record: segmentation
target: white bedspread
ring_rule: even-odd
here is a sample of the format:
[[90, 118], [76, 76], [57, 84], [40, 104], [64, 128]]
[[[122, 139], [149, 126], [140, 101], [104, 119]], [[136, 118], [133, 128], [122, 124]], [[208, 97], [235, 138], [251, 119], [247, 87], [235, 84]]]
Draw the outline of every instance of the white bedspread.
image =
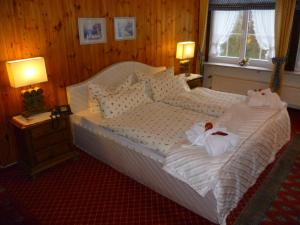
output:
[[213, 116], [217, 117], [222, 115], [226, 109], [230, 108], [231, 106], [235, 104], [246, 100], [246, 96], [235, 94], [222, 92], [209, 89], [205, 88], [196, 88], [189, 92], [185, 92], [173, 97], [169, 97], [162, 100], [161, 101], [168, 104], [186, 109], [191, 110]]
[[271, 161], [273, 161], [276, 153], [290, 138], [290, 120], [286, 109], [279, 111], [263, 108], [253, 108], [249, 107], [244, 103], [240, 103], [233, 107], [217, 120], [221, 125], [236, 134], [240, 135], [241, 140], [240, 144], [233, 153], [226, 153], [216, 157], [209, 157], [205, 150], [198, 147], [188, 147], [182, 148], [182, 144], [188, 145], [187, 141], [177, 145], [169, 152], [164, 165], [165, 170], [174, 176], [190, 185], [196, 191], [204, 197], [208, 191], [212, 190], [217, 201], [218, 220], [220, 224], [226, 224], [226, 218], [231, 210], [235, 207], [242, 196], [250, 186], [254, 184], [259, 175]]
[[185, 137], [185, 131], [195, 123], [203, 121], [204, 122], [212, 121], [215, 119], [207, 115], [176, 107], [160, 102], [154, 102], [154, 103], [142, 105], [132, 110], [114, 118], [105, 119], [100, 121], [99, 125], [119, 134], [131, 140], [144, 145], [158, 152], [162, 155], [166, 156], [169, 150], [173, 145], [182, 141]]

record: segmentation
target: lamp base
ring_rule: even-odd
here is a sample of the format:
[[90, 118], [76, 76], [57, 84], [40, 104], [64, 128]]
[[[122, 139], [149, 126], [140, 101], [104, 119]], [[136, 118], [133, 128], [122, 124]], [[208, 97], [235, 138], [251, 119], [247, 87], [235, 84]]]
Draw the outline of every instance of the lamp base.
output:
[[35, 89], [30, 89], [23, 91], [22, 92], [23, 99], [24, 111], [22, 114], [26, 118], [39, 113], [45, 112], [44, 100], [43, 91], [41, 88], [33, 88]]
[[180, 72], [185, 74], [186, 77], [190, 76], [190, 71], [189, 73], [190, 69], [190, 61], [188, 60], [181, 60], [180, 63]]

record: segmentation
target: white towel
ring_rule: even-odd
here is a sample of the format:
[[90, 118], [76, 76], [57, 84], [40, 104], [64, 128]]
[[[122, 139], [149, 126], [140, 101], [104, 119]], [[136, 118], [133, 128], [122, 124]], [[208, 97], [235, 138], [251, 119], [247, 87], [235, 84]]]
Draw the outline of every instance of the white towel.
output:
[[188, 140], [193, 144], [191, 145], [197, 145], [197, 143], [204, 143], [204, 141], [206, 137], [207, 133], [205, 132], [205, 128], [203, 123], [195, 123], [190, 129], [185, 132]]
[[[227, 131], [227, 129], [225, 128], [219, 127], [216, 123], [213, 128], [206, 131], [205, 130], [205, 124], [203, 123], [198, 123], [194, 125], [193, 125], [186, 133], [187, 138], [193, 146], [194, 145], [204, 147], [207, 152], [210, 156], [216, 156], [232, 150], [237, 146], [240, 140], [239, 136]], [[218, 135], [213, 135], [214, 133], [219, 131], [227, 134], [226, 136]]]
[[222, 154], [226, 152], [234, 150], [235, 147], [239, 144], [240, 138], [238, 135], [228, 132], [225, 133], [229, 134], [227, 136], [213, 135], [208, 135], [206, 139], [205, 140], [205, 148], [207, 152], [210, 156], [217, 156]]
[[261, 107], [265, 106], [270, 108], [273, 109], [280, 109], [284, 107], [285, 107], [286, 104], [285, 103], [281, 101], [280, 97], [276, 93], [270, 92], [272, 91], [268, 88], [269, 89], [259, 90], [248, 90], [247, 94], [248, 96], [248, 105], [254, 107]]

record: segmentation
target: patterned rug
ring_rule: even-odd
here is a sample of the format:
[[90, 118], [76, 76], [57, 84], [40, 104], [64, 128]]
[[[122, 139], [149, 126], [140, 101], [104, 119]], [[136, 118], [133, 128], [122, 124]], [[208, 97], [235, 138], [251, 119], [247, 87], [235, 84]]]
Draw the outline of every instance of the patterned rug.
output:
[[[7, 169], [0, 172], [0, 184], [6, 189], [12, 203], [17, 206], [17, 210], [24, 218], [29, 217], [35, 218], [40, 225], [67, 225], [71, 224], [85, 225], [89, 224], [114, 225], [160, 225], [194, 225], [213, 224], [208, 221], [144, 186], [84, 153], [80, 151], [80, 159], [76, 161], [68, 161], [44, 172], [33, 181], [27, 178], [21, 169], [17, 167]], [[0, 225], [7, 225], [5, 222]]]
[[[32, 224], [25, 221], [33, 221], [27, 218], [35, 218], [34, 224], [46, 225], [51, 224], [90, 224], [113, 225], [121, 224], [140, 225], [191, 225], [212, 224], [212, 223], [158, 194], [146, 187], [123, 175], [84, 153], [80, 152], [81, 158], [77, 161], [69, 161], [46, 171], [34, 181], [29, 180], [20, 168], [14, 167], [3, 170], [0, 174], [0, 185], [6, 188], [10, 204], [14, 209], [0, 215], [0, 225], [19, 224]], [[265, 224], [292, 224], [294, 223], [283, 223], [289, 219], [296, 221], [299, 209], [295, 202], [299, 203], [299, 179], [300, 161], [299, 157], [295, 164], [272, 206], [266, 214], [266, 217], [261, 217]], [[255, 185], [248, 190], [236, 209], [232, 211], [227, 221], [229, 225], [234, 223], [253, 195], [264, 183], [265, 178], [272, 168], [272, 163], [262, 174]], [[6, 222], [9, 218], [21, 218], [20, 223]], [[290, 150], [290, 146], [287, 151], [281, 150], [277, 157]], [[264, 189], [265, 193], [269, 193], [269, 189]], [[239, 222], [235, 224], [250, 224]], [[277, 159], [276, 165], [281, 164]], [[4, 203], [0, 200], [0, 205]], [[283, 215], [278, 218], [278, 214]]]

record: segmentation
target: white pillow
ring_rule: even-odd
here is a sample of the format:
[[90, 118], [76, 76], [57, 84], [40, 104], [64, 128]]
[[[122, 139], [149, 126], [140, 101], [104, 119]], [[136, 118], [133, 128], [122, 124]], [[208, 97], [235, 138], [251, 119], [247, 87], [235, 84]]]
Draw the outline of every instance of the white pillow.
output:
[[114, 94], [106, 96], [103, 96], [99, 98], [98, 99], [102, 113], [105, 118], [112, 118], [130, 110], [135, 108], [140, 105], [153, 102], [151, 98], [148, 97], [145, 90], [145, 82], [138, 82], [125, 91], [124, 91]]
[[88, 86], [88, 101], [89, 111], [92, 112], [101, 112], [100, 107], [100, 103], [99, 105], [98, 98], [101, 96], [105, 96], [110, 95], [114, 93], [121, 92], [127, 90], [135, 81], [135, 75], [132, 74], [128, 76], [125, 81], [116, 88], [114, 89], [107, 87], [102, 84], [100, 84], [90, 83]]
[[152, 78], [152, 77], [156, 77], [158, 76], [162, 77], [167, 76], [174, 76], [174, 73], [173, 68], [168, 68], [168, 69], [152, 74], [151, 73], [147, 73], [136, 71], [135, 74], [137, 78], [138, 81], [146, 81]]
[[162, 77], [154, 78], [150, 79], [150, 84], [152, 92], [154, 101], [159, 101], [167, 97], [173, 97], [183, 92], [186, 92], [186, 88], [187, 84], [184, 77], [175, 77], [166, 76]]

